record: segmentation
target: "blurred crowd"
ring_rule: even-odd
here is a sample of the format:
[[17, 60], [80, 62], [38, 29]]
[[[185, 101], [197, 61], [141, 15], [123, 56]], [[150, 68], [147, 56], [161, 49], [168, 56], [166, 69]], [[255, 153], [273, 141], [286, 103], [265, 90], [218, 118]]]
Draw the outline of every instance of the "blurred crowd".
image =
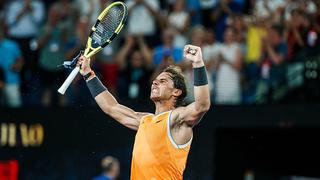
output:
[[[212, 99], [215, 104], [225, 104], [229, 105], [244, 104], [275, 103], [285, 96], [290, 86], [288, 82], [288, 66], [305, 61], [306, 57], [317, 56], [317, 49], [319, 45], [320, 21], [320, 1], [316, 0], [162, 0], [126, 0], [129, 12], [127, 22], [124, 29], [116, 40], [102, 50], [99, 54], [92, 58], [93, 68], [106, 86], [120, 100], [134, 99], [143, 101], [148, 100], [151, 81], [163, 68], [171, 64], [176, 64], [181, 66], [187, 80], [189, 88], [187, 101], [191, 101], [193, 97], [193, 72], [190, 63], [183, 59], [183, 46], [189, 43], [201, 47], [203, 51], [203, 58], [206, 63]], [[89, 104], [89, 97], [84, 82], [80, 76], [75, 80], [65, 96], [58, 95], [57, 90], [67, 76], [70, 71], [59, 66], [63, 61], [71, 59], [84, 49], [90, 28], [103, 8], [112, 2], [107, 0], [9, 0], [0, 2], [0, 92], [0, 105], [9, 107], [32, 106], [65, 106], [82, 103]]]

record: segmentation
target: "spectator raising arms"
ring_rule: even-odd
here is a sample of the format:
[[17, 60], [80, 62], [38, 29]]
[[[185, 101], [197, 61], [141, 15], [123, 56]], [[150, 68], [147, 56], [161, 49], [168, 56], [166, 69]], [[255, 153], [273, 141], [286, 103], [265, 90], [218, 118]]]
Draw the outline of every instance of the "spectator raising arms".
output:
[[120, 77], [118, 83], [118, 87], [119, 97], [134, 99], [144, 99], [148, 97], [151, 91], [144, 89], [151, 85], [150, 77], [153, 70], [151, 53], [142, 36], [139, 36], [128, 36], [124, 45], [120, 50], [117, 56], [117, 61], [120, 68]]

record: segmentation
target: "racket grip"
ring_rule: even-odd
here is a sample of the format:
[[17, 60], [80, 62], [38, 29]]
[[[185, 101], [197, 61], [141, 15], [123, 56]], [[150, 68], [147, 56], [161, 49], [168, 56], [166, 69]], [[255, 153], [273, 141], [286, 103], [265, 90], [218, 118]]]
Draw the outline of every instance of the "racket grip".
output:
[[78, 67], [75, 67], [64, 82], [58, 90], [59, 93], [63, 95], [72, 82], [73, 81], [80, 70], [81, 69], [77, 66]]

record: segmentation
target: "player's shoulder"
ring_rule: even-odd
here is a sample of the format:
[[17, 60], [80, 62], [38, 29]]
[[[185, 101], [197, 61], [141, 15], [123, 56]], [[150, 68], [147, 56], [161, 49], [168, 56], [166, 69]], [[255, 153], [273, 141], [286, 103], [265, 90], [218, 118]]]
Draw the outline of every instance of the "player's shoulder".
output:
[[137, 112], [137, 115], [139, 119], [141, 119], [147, 116], [154, 115], [153, 113], [145, 112]]

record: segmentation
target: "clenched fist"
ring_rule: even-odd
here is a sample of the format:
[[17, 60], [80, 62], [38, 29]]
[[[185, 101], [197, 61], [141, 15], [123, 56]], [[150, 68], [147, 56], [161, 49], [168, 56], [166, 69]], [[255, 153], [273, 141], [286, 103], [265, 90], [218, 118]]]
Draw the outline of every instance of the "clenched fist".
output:
[[194, 68], [204, 66], [204, 61], [203, 63], [201, 48], [197, 46], [189, 45], [185, 45], [183, 54], [185, 59], [191, 62]]

